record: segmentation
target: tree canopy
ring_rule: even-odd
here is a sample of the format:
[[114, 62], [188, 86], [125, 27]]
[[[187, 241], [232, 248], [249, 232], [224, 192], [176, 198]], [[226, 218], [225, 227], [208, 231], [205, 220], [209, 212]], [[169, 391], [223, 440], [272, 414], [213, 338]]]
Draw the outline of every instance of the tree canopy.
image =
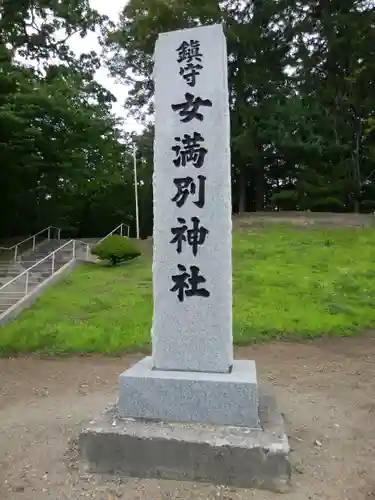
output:
[[221, 22], [227, 36], [231, 119], [232, 169], [234, 209], [241, 211], [278, 209], [343, 211], [372, 211], [374, 203], [373, 173], [375, 168], [374, 159], [374, 67], [375, 7], [373, 1], [347, 0], [308, 0], [207, 0], [203, 2], [195, 0], [130, 0], [123, 10], [120, 22], [108, 35], [107, 49], [111, 55], [108, 64], [112, 74], [131, 87], [126, 108], [146, 123], [152, 121], [152, 56], [157, 35], [161, 32]]
[[104, 35], [109, 24], [108, 20], [90, 8], [88, 0], [69, 1], [65, 0], [7, 0], [0, 7], [1, 20], [0, 65], [0, 151], [2, 159], [0, 169], [0, 206], [3, 214], [0, 235], [6, 236], [32, 233], [50, 224], [62, 227], [66, 234], [81, 236], [100, 235], [110, 230], [121, 222], [132, 224], [134, 204], [130, 137], [124, 134], [118, 121], [110, 109], [115, 97], [95, 81], [95, 72], [100, 64], [99, 55], [93, 52], [77, 55], [69, 43], [71, 36], [85, 36], [88, 30], [97, 29]]
[[[156, 38], [160, 32], [221, 22], [227, 37], [232, 160], [233, 211], [274, 210], [302, 210], [356, 212], [373, 212], [375, 203], [375, 6], [374, 0], [207, 0], [131, 0], [125, 3], [119, 21], [115, 24], [91, 8], [88, 0], [4, 0], [0, 5], [0, 189], [0, 205], [3, 215], [0, 236], [27, 234], [51, 224], [60, 226], [73, 236], [101, 235], [123, 221], [134, 228], [134, 198], [132, 145], [137, 142], [141, 233], [149, 236], [152, 226], [153, 113], [153, 54]], [[126, 134], [111, 110], [115, 97], [95, 80], [95, 71], [103, 65], [130, 90], [124, 108], [145, 126], [140, 136]], [[103, 51], [78, 54], [72, 48], [72, 37], [83, 37], [94, 29], [101, 39]]]

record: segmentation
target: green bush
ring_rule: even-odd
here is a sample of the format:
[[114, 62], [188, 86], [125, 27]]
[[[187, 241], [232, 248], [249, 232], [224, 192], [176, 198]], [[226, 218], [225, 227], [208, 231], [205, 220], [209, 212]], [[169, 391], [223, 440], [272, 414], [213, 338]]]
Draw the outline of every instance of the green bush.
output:
[[129, 238], [118, 235], [111, 235], [95, 246], [91, 249], [91, 253], [96, 256], [101, 260], [105, 260], [110, 261], [113, 266], [125, 261], [133, 259], [141, 255], [140, 251], [136, 244], [131, 240]]

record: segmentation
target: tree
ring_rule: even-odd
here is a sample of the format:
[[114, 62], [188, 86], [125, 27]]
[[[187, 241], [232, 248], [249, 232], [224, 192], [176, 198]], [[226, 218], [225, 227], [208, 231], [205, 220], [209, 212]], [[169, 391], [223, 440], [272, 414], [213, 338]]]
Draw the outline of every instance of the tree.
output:
[[130, 222], [132, 185], [130, 157], [127, 144], [123, 141], [118, 122], [112, 114], [111, 107], [114, 97], [94, 80], [94, 75], [99, 63], [98, 55], [93, 52], [77, 57], [68, 45], [68, 38], [75, 33], [84, 36], [90, 28], [105, 29], [107, 21], [90, 8], [87, 0], [72, 2], [61, 0], [15, 1], [4, 1], [1, 6], [0, 30], [2, 35], [0, 47], [0, 118], [2, 125], [0, 133], [0, 151], [2, 158], [0, 169], [0, 205], [3, 214], [11, 214], [11, 217], [3, 217], [0, 234], [4, 236], [34, 232], [50, 224], [61, 226], [72, 235], [101, 235], [121, 222]]
[[[375, 39], [374, 18], [375, 10], [372, 2], [356, 0], [349, 0], [326, 2], [316, 0], [306, 4], [299, 22], [298, 50], [297, 57], [301, 62], [298, 67], [299, 87], [302, 94], [320, 103], [322, 112], [321, 125], [332, 146], [330, 155], [328, 143], [323, 153], [321, 164], [327, 166], [326, 185], [337, 177], [337, 170], [341, 179], [341, 194], [336, 190], [336, 198], [344, 208], [358, 212], [364, 199], [365, 187], [371, 178], [375, 166], [371, 152], [373, 148], [373, 136], [365, 136], [365, 125], [374, 112], [374, 73], [373, 50]], [[335, 170], [333, 177], [328, 172]]]
[[192, 0], [183, 2], [162, 2], [158, 0], [131, 0], [124, 9], [119, 26], [109, 34], [108, 47], [111, 56], [108, 62], [111, 73], [131, 86], [127, 108], [146, 123], [152, 113], [153, 84], [152, 79], [152, 57], [156, 38], [159, 32], [220, 22], [224, 25], [228, 41], [230, 100], [232, 115], [232, 155], [234, 162], [233, 174], [234, 184], [237, 188], [234, 198], [241, 212], [250, 207], [246, 201], [246, 193], [251, 190], [255, 196], [255, 208], [263, 209], [267, 189], [266, 180], [266, 160], [271, 140], [268, 123], [272, 115], [275, 104], [287, 90], [287, 77], [284, 71], [292, 38], [289, 27], [290, 16], [286, 2], [267, 0], [263, 2], [221, 2], [211, 0], [203, 4]]
[[152, 122], [153, 107], [152, 56], [157, 35], [161, 32], [221, 22], [227, 35], [232, 145], [232, 171], [234, 208], [240, 211], [270, 209], [368, 210], [372, 207], [374, 160], [374, 95], [372, 91], [374, 75], [374, 2], [355, 0], [312, 1], [284, 0], [242, 1], [194, 1], [131, 0], [124, 8], [119, 24], [108, 33], [107, 50], [111, 57], [107, 62], [112, 74], [130, 86], [127, 109], [145, 123]]

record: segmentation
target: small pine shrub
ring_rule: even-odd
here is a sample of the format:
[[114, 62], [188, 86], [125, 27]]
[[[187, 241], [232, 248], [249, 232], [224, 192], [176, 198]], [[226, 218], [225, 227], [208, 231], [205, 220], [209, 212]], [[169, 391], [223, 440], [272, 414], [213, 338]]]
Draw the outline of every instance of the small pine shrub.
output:
[[91, 253], [96, 256], [101, 260], [105, 260], [110, 262], [114, 266], [122, 262], [133, 259], [141, 255], [140, 251], [136, 244], [129, 238], [118, 235], [111, 235], [91, 249]]

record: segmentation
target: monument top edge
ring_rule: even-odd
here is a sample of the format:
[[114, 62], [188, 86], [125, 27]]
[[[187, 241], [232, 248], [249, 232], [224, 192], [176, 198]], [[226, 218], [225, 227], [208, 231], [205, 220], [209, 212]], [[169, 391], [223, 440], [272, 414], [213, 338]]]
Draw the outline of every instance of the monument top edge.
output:
[[224, 34], [223, 29], [223, 27], [221, 23], [214, 23], [216, 24], [204, 25], [191, 28], [187, 28], [175, 30], [164, 32], [158, 34], [158, 39], [170, 36], [173, 34], [177, 35], [182, 33], [185, 34], [190, 34], [191, 32], [192, 36], [194, 33], [202, 31], [205, 28], [206, 32], [209, 30], [213, 31], [217, 31], [223, 34]]

